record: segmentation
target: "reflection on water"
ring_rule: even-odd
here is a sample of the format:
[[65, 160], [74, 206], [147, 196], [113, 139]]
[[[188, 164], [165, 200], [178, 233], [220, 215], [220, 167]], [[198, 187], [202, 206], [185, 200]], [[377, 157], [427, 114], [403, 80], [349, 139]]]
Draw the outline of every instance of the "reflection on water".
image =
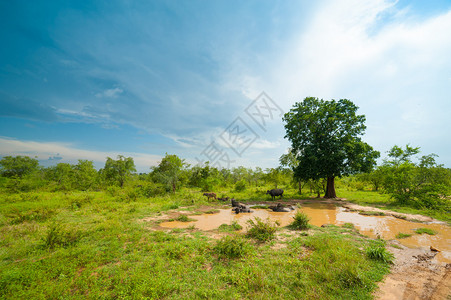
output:
[[[404, 245], [411, 248], [432, 246], [442, 251], [435, 257], [438, 261], [451, 263], [451, 228], [443, 224], [424, 224], [411, 222], [389, 216], [366, 216], [353, 212], [348, 212], [341, 207], [337, 207], [333, 204], [319, 203], [311, 203], [303, 205], [301, 210], [311, 218], [310, 224], [317, 226], [328, 224], [342, 225], [345, 223], [353, 223], [356, 228], [363, 234], [373, 238], [378, 236], [387, 240], [394, 239], [398, 233], [408, 233], [413, 235], [411, 237], [398, 240]], [[218, 228], [222, 224], [231, 224], [233, 220], [245, 227], [248, 220], [257, 217], [264, 219], [269, 218], [273, 221], [278, 221], [281, 226], [289, 225], [292, 221], [296, 211], [288, 212], [274, 212], [264, 209], [254, 209], [252, 213], [236, 214], [229, 209], [222, 209], [216, 214], [207, 214], [189, 217], [197, 220], [192, 222], [179, 222], [177, 221], [161, 223], [160, 226], [170, 228], [186, 228], [190, 226], [203, 230], [210, 230]], [[413, 230], [420, 227], [428, 228], [437, 232], [437, 234], [432, 236], [425, 234], [415, 234]]]

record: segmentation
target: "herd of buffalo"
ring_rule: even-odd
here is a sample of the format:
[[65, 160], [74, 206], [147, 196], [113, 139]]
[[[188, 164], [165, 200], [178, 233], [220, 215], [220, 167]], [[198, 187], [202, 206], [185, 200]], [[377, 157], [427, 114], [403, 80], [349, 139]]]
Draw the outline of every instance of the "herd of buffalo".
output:
[[[232, 212], [233, 210], [236, 214], [241, 213], [248, 213], [252, 212], [249, 206], [239, 202], [234, 199], [230, 199], [229, 197], [221, 198], [217, 198], [217, 197], [216, 193], [210, 192], [208, 193], [207, 193], [202, 194], [208, 198], [208, 199], [212, 198], [223, 201], [227, 201], [231, 200], [232, 208]], [[274, 205], [267, 207], [270, 209], [275, 212], [288, 212], [294, 210], [294, 208], [290, 205], [286, 206], [280, 203], [276, 204], [278, 205]], [[271, 196], [272, 200], [274, 200], [276, 196], [280, 196], [281, 199], [283, 196], [283, 192], [285, 192], [281, 189], [273, 189], [268, 191], [265, 193]]]

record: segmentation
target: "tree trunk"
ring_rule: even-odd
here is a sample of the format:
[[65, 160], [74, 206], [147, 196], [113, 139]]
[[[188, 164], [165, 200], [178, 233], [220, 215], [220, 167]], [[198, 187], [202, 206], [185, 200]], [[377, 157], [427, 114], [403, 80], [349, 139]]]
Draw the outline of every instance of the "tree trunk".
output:
[[334, 177], [332, 176], [333, 177], [328, 177], [327, 180], [326, 192], [324, 197], [327, 198], [336, 198], [336, 195], [334, 183]]
[[300, 196], [302, 193], [302, 181], [299, 181], [298, 184], [298, 188]]

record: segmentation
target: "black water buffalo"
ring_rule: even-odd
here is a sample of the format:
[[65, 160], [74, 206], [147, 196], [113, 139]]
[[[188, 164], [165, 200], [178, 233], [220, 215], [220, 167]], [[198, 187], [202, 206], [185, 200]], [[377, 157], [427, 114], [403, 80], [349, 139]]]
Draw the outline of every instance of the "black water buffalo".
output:
[[237, 207], [232, 208], [232, 212], [233, 210], [236, 214], [243, 213], [250, 213], [252, 212], [249, 207], [240, 203]]
[[237, 214], [242, 213], [250, 213], [252, 212], [248, 206], [244, 204], [239, 202], [232, 198], [231, 200], [232, 208], [233, 206], [232, 211], [233, 211]]
[[286, 206], [280, 203], [276, 204], [278, 205], [269, 206], [269, 210], [270, 209], [275, 212], [288, 212], [294, 210], [294, 207], [290, 205]]
[[276, 196], [280, 196], [282, 199], [283, 193], [284, 191], [281, 189], [271, 189], [273, 190], [269, 190], [265, 193], [271, 195], [273, 201], [274, 200]]

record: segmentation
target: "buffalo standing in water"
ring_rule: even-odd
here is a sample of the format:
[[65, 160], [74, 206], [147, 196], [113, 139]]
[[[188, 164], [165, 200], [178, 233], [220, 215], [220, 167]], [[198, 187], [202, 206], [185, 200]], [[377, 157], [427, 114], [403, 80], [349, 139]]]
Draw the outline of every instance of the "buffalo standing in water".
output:
[[277, 196], [281, 196], [279, 197], [282, 198], [283, 194], [284, 191], [281, 189], [271, 189], [273, 190], [269, 190], [265, 193], [271, 195], [273, 201], [274, 200], [275, 200], [276, 195]]

